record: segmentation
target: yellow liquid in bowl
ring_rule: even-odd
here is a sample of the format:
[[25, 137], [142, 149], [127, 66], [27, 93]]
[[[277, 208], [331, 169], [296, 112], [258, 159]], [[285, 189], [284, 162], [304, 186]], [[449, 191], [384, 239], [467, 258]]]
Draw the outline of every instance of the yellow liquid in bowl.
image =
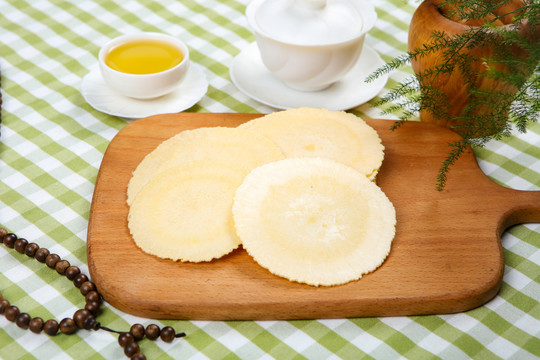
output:
[[175, 46], [167, 42], [156, 40], [134, 40], [119, 45], [110, 50], [105, 59], [105, 63], [111, 68], [118, 71], [131, 74], [151, 74], [167, 70], [179, 64], [183, 59], [183, 53]]

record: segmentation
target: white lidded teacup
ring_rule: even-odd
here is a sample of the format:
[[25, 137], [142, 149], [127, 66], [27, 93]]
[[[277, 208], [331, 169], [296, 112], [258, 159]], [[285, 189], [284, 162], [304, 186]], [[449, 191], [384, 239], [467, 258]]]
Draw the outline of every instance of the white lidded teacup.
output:
[[[98, 57], [100, 70], [104, 81], [111, 88], [121, 95], [137, 99], [150, 99], [165, 95], [176, 89], [185, 76], [189, 68], [189, 50], [186, 44], [178, 38], [162, 33], [143, 32], [141, 33], [122, 35], [107, 42], [100, 50]], [[152, 55], [151, 51], [158, 52], [168, 49], [172, 52], [177, 52], [181, 53], [181, 57], [169, 66], [156, 71], [139, 73], [131, 70], [124, 70], [114, 65], [108, 58], [116, 50], [123, 46], [131, 47], [144, 46], [138, 44], [146, 44], [147, 48], [152, 50], [145, 55]], [[133, 57], [134, 61], [143, 61], [136, 57]], [[142, 67], [151, 64], [138, 64]], [[143, 50], [138, 49], [140, 53]]]
[[275, 76], [293, 89], [304, 91], [319, 91], [342, 79], [357, 62], [362, 50], [366, 33], [375, 25], [377, 15], [372, 4], [366, 0], [254, 0], [247, 7], [246, 14], [249, 25], [253, 29], [263, 64]]

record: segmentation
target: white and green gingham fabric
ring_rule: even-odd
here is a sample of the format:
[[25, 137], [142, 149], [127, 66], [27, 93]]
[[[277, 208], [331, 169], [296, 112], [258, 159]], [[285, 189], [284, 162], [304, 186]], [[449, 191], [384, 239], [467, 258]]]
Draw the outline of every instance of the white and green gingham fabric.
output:
[[[209, 81], [208, 93], [187, 112], [268, 112], [276, 111], [251, 99], [236, 89], [229, 76], [229, 68], [234, 57], [254, 40], [243, 14], [248, 0], [48, 0], [0, 0], [0, 53], [2, 104], [0, 155], [0, 224], [16, 234], [51, 250], [88, 273], [86, 262], [86, 233], [93, 189], [102, 157], [111, 139], [130, 121], [100, 113], [85, 102], [79, 90], [82, 78], [95, 66], [99, 47], [112, 37], [136, 31], [156, 31], [181, 37], [190, 47], [192, 61], [200, 65]], [[134, 323], [171, 325], [178, 331], [185, 331], [188, 337], [170, 342], [143, 340], [140, 344], [148, 359], [357, 359], [361, 358], [390, 359], [406, 358], [415, 359], [535, 359], [540, 357], [540, 223], [514, 226], [501, 236], [506, 268], [501, 291], [493, 300], [475, 310], [448, 315], [291, 321], [159, 321], [132, 316], [105, 304], [98, 321], [112, 329], [127, 329]], [[0, 292], [12, 303], [33, 316], [61, 319], [67, 317], [84, 304], [83, 298], [70, 282], [36, 261], [0, 246]], [[81, 331], [74, 335], [50, 336], [23, 331], [0, 315], [0, 359], [121, 359], [124, 355], [115, 335], [105, 332]], [[540, 124], [532, 124], [527, 133], [496, 142], [476, 151], [482, 170], [496, 182], [517, 189], [540, 190]], [[368, 34], [366, 42], [386, 60], [405, 52], [410, 19], [419, 1], [391, 0], [373, 0], [379, 19], [375, 28]], [[352, 110], [359, 116], [381, 118], [380, 111], [369, 103]], [[412, 72], [405, 67], [401, 72], [393, 73], [383, 93]]]

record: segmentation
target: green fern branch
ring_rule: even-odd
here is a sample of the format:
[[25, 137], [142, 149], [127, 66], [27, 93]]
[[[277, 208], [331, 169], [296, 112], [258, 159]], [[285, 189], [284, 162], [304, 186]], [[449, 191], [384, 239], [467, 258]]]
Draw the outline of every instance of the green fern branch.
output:
[[448, 155], [443, 162], [439, 170], [437, 177], [437, 183], [436, 188], [438, 191], [442, 191], [446, 184], [450, 167], [455, 164], [455, 163], [468, 147], [469, 143], [465, 138], [461, 140], [456, 142], [452, 142], [448, 144], [451, 149]]
[[367, 83], [372, 82], [384, 75], [388, 74], [404, 65], [411, 63], [408, 55], [403, 54], [393, 59], [388, 63], [378, 68], [364, 80]]
[[[528, 124], [540, 121], [540, 48], [537, 41], [540, 31], [540, 0], [525, 0], [523, 7], [491, 18], [484, 26], [471, 27], [464, 33], [452, 36], [440, 31], [433, 32], [429, 42], [393, 59], [370, 75], [366, 81], [373, 81], [384, 74], [388, 74], [419, 59], [434, 53], [441, 53], [443, 57], [442, 63], [403, 81], [375, 102], [375, 106], [383, 108], [383, 113], [400, 113], [399, 120], [392, 125], [392, 130], [397, 129], [406, 122], [418, 116], [420, 110], [430, 112], [437, 118], [452, 120], [454, 129], [460, 132], [462, 140], [449, 144], [450, 151], [442, 163], [437, 178], [437, 190], [443, 190], [446, 184], [448, 172], [469, 145], [483, 146], [491, 139], [499, 140], [511, 134], [512, 124], [519, 132], [525, 132]], [[448, 98], [437, 86], [437, 81], [442, 81], [456, 71], [460, 72], [469, 95], [467, 104], [462, 114], [451, 118]], [[444, 3], [457, 10], [451, 15], [464, 19], [481, 19], [493, 14], [493, 10], [502, 4], [507, 4], [510, 0], [493, 1], [475, 0], [448, 0]], [[485, 66], [479, 71], [471, 66], [477, 59], [468, 51], [488, 46], [492, 51], [492, 57], [481, 59]], [[480, 89], [479, 85], [486, 79], [508, 84], [503, 90], [491, 89]], [[513, 15], [517, 25], [507, 26], [493, 26], [495, 21], [507, 15]], [[535, 40], [531, 41], [521, 30], [526, 22], [530, 36]], [[529, 56], [517, 58], [514, 53], [518, 49]], [[492, 134], [485, 137], [486, 129], [492, 129]], [[515, 92], [509, 91], [512, 87], [519, 90]]]

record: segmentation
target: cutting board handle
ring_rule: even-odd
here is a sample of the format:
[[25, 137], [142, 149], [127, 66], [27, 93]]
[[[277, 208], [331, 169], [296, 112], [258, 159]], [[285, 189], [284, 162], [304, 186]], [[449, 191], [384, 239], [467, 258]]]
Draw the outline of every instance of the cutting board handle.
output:
[[504, 188], [504, 195], [498, 200], [507, 203], [506, 210], [502, 217], [502, 222], [500, 228], [501, 232], [514, 225], [528, 223], [540, 223], [540, 191], [529, 191]]

